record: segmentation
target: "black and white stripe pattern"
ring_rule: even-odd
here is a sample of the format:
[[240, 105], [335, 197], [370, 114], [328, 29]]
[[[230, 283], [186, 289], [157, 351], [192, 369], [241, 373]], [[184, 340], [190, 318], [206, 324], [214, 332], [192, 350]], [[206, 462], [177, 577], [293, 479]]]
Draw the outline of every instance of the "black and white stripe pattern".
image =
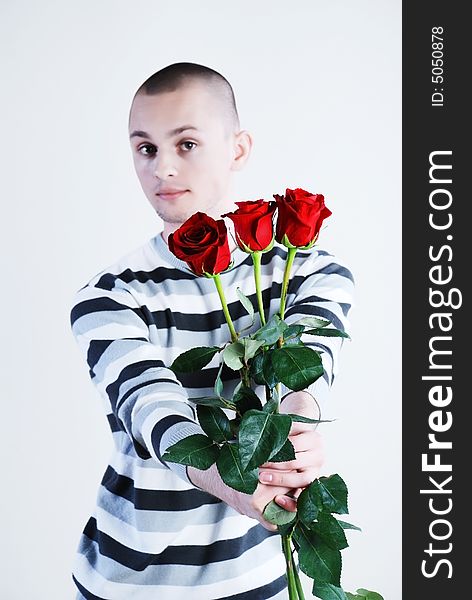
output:
[[[214, 281], [193, 275], [185, 263], [172, 255], [160, 233], [98, 274], [75, 293], [70, 314], [72, 332], [87, 363], [91, 380], [101, 396], [114, 441], [114, 452], [97, 492], [96, 506], [81, 535], [72, 574], [80, 594], [90, 599], [174, 600], [184, 596], [192, 600], [260, 600], [285, 598], [285, 567], [278, 534], [267, 531], [256, 521], [240, 514], [215, 497], [191, 485], [184, 466], [161, 461], [163, 452], [179, 439], [201, 430], [191, 398], [211, 394], [218, 368], [219, 353], [203, 371], [176, 376], [168, 367], [181, 352], [197, 346], [223, 345], [231, 339]], [[353, 279], [349, 270], [327, 252], [313, 249], [297, 252], [291, 272], [285, 317], [289, 324], [309, 314], [329, 319], [339, 329], [348, 330], [347, 315], [352, 302]], [[238, 249], [233, 252], [234, 266], [221, 276], [230, 313], [237, 331], [249, 326], [251, 319], [237, 298], [237, 286], [257, 306], [251, 256]], [[276, 243], [271, 251], [262, 255], [262, 282], [264, 305], [269, 308], [267, 319], [278, 310], [287, 249]], [[305, 335], [302, 341], [321, 351], [326, 374], [307, 389], [321, 402], [336, 376], [341, 339]], [[224, 394], [230, 395], [238, 381], [236, 372], [223, 367]], [[258, 319], [245, 335], [258, 329]], [[255, 390], [264, 399], [262, 385]], [[282, 385], [282, 394], [290, 391]]]

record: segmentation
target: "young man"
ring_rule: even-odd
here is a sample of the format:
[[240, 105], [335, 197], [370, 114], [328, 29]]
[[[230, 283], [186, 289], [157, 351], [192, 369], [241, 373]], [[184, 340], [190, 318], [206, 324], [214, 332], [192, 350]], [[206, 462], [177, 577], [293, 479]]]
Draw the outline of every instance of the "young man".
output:
[[[269, 463], [259, 468], [260, 482], [253, 495], [239, 493], [223, 483], [214, 465], [205, 471], [161, 461], [165, 450], [178, 440], [201, 431], [191, 398], [211, 394], [218, 365], [217, 358], [199, 373], [177, 376], [168, 368], [176, 356], [191, 347], [221, 345], [228, 341], [228, 332], [217, 292], [211, 279], [197, 277], [167, 247], [167, 236], [198, 210], [216, 218], [237, 208], [231, 197], [232, 175], [246, 164], [252, 147], [252, 136], [240, 127], [233, 91], [226, 79], [210, 68], [190, 63], [175, 63], [154, 74], [137, 90], [130, 110], [129, 133], [134, 164], [143, 192], [164, 224], [161, 232], [90, 279], [75, 295], [71, 313], [71, 328], [90, 370], [90, 376], [102, 396], [116, 447], [98, 490], [96, 507], [82, 533], [72, 574], [80, 598], [100, 599], [167, 600], [258, 600], [286, 598], [285, 566], [277, 529], [262, 518], [263, 507], [272, 499], [289, 510], [296, 510], [296, 495], [318, 475], [323, 461], [320, 437], [311, 425], [296, 423], [289, 434], [298, 458], [288, 463]], [[285, 318], [289, 323], [309, 314], [330, 318], [337, 328], [346, 329], [352, 288], [352, 274], [325, 251], [298, 251], [293, 265]], [[326, 375], [304, 391], [294, 393], [285, 388], [281, 411], [318, 417], [318, 409], [313, 396], [320, 397], [333, 381], [341, 339], [328, 337], [322, 344], [314, 337], [308, 342], [322, 349]], [[254, 299], [252, 259], [232, 242], [233, 267], [221, 276], [235, 328], [244, 329], [248, 317], [238, 301], [236, 287]], [[287, 248], [277, 244], [265, 256], [262, 267], [263, 294], [278, 307]], [[223, 368], [224, 394], [230, 395], [238, 380], [234, 371]]]

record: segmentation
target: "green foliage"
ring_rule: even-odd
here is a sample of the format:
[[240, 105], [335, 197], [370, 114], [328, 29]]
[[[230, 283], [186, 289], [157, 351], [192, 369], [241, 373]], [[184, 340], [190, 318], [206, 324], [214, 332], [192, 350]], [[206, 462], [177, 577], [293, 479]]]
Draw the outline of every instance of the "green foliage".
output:
[[315, 583], [313, 587], [313, 594], [322, 600], [348, 600], [349, 595], [348, 595], [339, 587], [333, 585], [329, 583]]
[[314, 494], [313, 484], [309, 485], [301, 493], [298, 498], [297, 504], [298, 516], [300, 520], [305, 526], [310, 527], [317, 517], [322, 509], [322, 505], [320, 497]]
[[259, 398], [255, 392], [249, 387], [242, 384], [234, 394], [232, 400], [236, 406], [236, 410], [242, 415], [246, 412], [251, 409], [262, 410], [262, 404]]
[[188, 372], [199, 371], [209, 363], [217, 352], [221, 349], [215, 345], [211, 347], [196, 347], [182, 353], [176, 358], [170, 366], [170, 369], [176, 373], [183, 372]]
[[328, 477], [321, 477], [315, 480], [301, 492], [299, 499], [300, 518], [306, 526], [311, 527], [312, 520], [317, 518], [318, 513], [322, 511], [343, 514], [348, 512], [347, 499], [347, 487], [342, 479], [339, 475], [335, 474]]
[[323, 506], [326, 510], [340, 514], [347, 514], [348, 512], [347, 499], [348, 491], [345, 483], [337, 473], [328, 477], [321, 477], [311, 484], [311, 486], [316, 486], [321, 497]]
[[254, 308], [251, 302], [247, 296], [241, 291], [239, 287], [235, 288], [239, 299], [246, 310], [253, 320], [254, 323], [254, 321], [255, 313]]
[[191, 398], [191, 401], [198, 405], [212, 406], [216, 407], [233, 409], [237, 408], [231, 402], [221, 397], [207, 396], [201, 397]]
[[244, 346], [244, 360], [247, 365], [249, 360], [253, 357], [262, 346], [264, 346], [264, 340], [256, 340], [249, 338], [242, 338], [242, 342]]
[[243, 469], [239, 456], [239, 443], [227, 443], [222, 446], [216, 462], [218, 471], [224, 483], [236, 490], [248, 494], [252, 494], [255, 490], [258, 484], [258, 468], [247, 470]]
[[330, 326], [331, 321], [317, 317], [312, 316], [308, 316], [296, 321], [296, 324], [307, 326], [314, 328], [321, 328]]
[[284, 344], [295, 344], [300, 343], [300, 337], [304, 330], [305, 329], [303, 325], [293, 324], [289, 326], [285, 330], [283, 334], [283, 338]]
[[273, 500], [267, 504], [263, 512], [264, 518], [271, 523], [278, 525], [286, 525], [294, 521], [296, 517], [296, 511], [288, 511], [281, 507]]
[[223, 351], [223, 359], [226, 365], [233, 370], [238, 371], [244, 367], [243, 360], [245, 352], [245, 347], [243, 343], [239, 341], [237, 341], [227, 345]]
[[264, 380], [266, 386], [271, 390], [275, 387], [280, 380], [278, 379], [273, 366], [272, 361], [272, 356], [276, 350], [269, 350], [264, 353], [262, 364], [263, 381]]
[[[321, 477], [315, 480], [300, 493], [297, 500], [297, 510], [295, 514], [278, 507], [273, 501], [266, 506], [263, 514], [267, 520], [277, 525], [280, 534], [288, 537], [293, 543], [298, 556], [301, 570], [314, 580], [313, 594], [323, 600], [350, 600], [351, 596], [341, 588], [340, 581], [342, 561], [340, 551], [348, 547], [344, 529], [360, 529], [355, 526], [335, 518], [332, 513], [347, 513], [347, 488], [341, 477], [337, 473], [327, 477]], [[383, 600], [381, 596], [369, 596], [364, 600]], [[352, 598], [365, 598], [360, 596], [352, 596]]]
[[262, 410], [264, 413], [268, 413], [273, 414], [277, 412], [278, 408], [278, 403], [277, 399], [273, 398], [272, 398], [264, 404]]
[[287, 439], [291, 425], [291, 420], [288, 415], [269, 413], [257, 410], [249, 410], [244, 415], [241, 421], [239, 432], [239, 451], [241, 462], [243, 469], [251, 469], [256, 468], [267, 461], [281, 449]]
[[301, 525], [295, 527], [293, 534], [299, 545], [299, 549], [298, 554], [300, 567], [305, 574], [319, 583], [324, 582], [338, 586], [340, 585], [341, 565], [341, 558], [340, 551], [332, 548], [319, 536], [313, 531]]
[[304, 333], [313, 335], [329, 337], [340, 337], [349, 339], [349, 335], [343, 331], [333, 328], [317, 328], [313, 329], [305, 330]]
[[270, 462], [285, 462], [293, 460], [296, 458], [295, 451], [293, 445], [288, 438], [278, 452], [270, 457]]
[[361, 527], [360, 529], [359, 527], [346, 522], [341, 520], [338, 520], [338, 522], [343, 529], [349, 529], [354, 530], [361, 531]]
[[293, 422], [312, 423], [314, 424], [327, 422], [331, 422], [333, 420], [328, 420], [314, 419], [310, 418], [300, 415], [289, 413], [288, 412], [288, 416], [290, 416]]
[[221, 397], [223, 393], [223, 383], [221, 377], [221, 373], [223, 368], [224, 362], [221, 362], [215, 381], [214, 388], [214, 392], [216, 396]]
[[351, 593], [347, 592], [346, 595], [349, 600], [384, 600], [383, 596], [376, 592], [370, 591], [364, 588], [356, 589], [356, 594]]
[[282, 335], [287, 328], [287, 324], [275, 313], [264, 326], [260, 328], [257, 332], [253, 334], [252, 338], [258, 340], [263, 340], [265, 345], [269, 346], [275, 344]]
[[205, 433], [215, 442], [220, 443], [231, 440], [233, 438], [229, 419], [228, 418], [221, 408], [201, 405], [197, 405], [197, 413], [200, 424]]
[[274, 350], [271, 356], [271, 361], [276, 378], [287, 386], [290, 390], [299, 391], [305, 389], [323, 375], [324, 369], [319, 353], [307, 346], [303, 345], [288, 345]]
[[201, 434], [193, 434], [172, 445], [162, 456], [162, 461], [174, 462], [194, 467], [203, 470], [209, 468], [217, 459], [219, 451], [218, 446], [214, 444], [212, 440], [206, 436]]
[[328, 545], [335, 549], [341, 550], [347, 548], [348, 546], [347, 540], [343, 529], [336, 518], [326, 512], [322, 511], [319, 516], [317, 521], [312, 525], [312, 529]]
[[257, 385], [265, 385], [265, 381], [263, 371], [263, 364], [266, 353], [264, 352], [260, 352], [254, 356], [249, 366], [249, 374]]

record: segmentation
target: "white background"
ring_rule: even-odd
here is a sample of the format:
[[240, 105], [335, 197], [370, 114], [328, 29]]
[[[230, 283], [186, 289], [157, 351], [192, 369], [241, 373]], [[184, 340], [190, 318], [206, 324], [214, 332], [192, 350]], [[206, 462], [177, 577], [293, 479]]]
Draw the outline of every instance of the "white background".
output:
[[144, 196], [133, 169], [127, 134], [128, 111], [134, 91], [149, 75], [168, 64], [184, 60], [208, 65], [227, 77], [235, 91], [242, 127], [252, 132], [255, 142], [250, 162], [234, 181], [240, 199], [269, 198], [291, 186], [323, 194], [332, 213], [319, 242], [348, 263], [357, 282], [356, 305], [351, 314], [353, 340], [344, 346], [339, 377], [330, 397], [330, 413], [338, 420], [323, 426], [327, 453], [326, 474], [338, 472], [349, 486], [350, 514], [345, 518], [361, 527], [363, 532], [348, 532], [350, 547], [343, 551], [342, 585], [350, 592], [362, 586], [382, 592], [386, 600], [397, 600], [401, 593], [401, 91], [401, 4], [399, 0], [313, 1], [204, 2], [143, 0], [139, 1], [0, 0], [0, 33], [2, 58], [1, 231], [2, 330], [1, 493], [1, 600], [63, 600], [76, 598], [69, 570], [80, 534], [94, 506], [96, 490], [111, 453], [111, 437], [98, 393], [93, 387], [68, 325], [72, 294], [94, 274], [159, 231], [162, 225]]

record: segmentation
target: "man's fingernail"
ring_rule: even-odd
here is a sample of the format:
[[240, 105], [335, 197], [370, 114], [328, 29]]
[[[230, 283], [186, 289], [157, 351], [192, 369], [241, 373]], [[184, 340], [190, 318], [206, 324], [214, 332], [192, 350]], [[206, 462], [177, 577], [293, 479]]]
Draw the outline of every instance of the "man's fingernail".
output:
[[277, 499], [277, 503], [280, 505], [285, 506], [287, 505], [287, 501], [285, 497], [280, 497]]
[[269, 473], [261, 473], [259, 478], [261, 482], [266, 483], [271, 482], [273, 478], [273, 475]]

